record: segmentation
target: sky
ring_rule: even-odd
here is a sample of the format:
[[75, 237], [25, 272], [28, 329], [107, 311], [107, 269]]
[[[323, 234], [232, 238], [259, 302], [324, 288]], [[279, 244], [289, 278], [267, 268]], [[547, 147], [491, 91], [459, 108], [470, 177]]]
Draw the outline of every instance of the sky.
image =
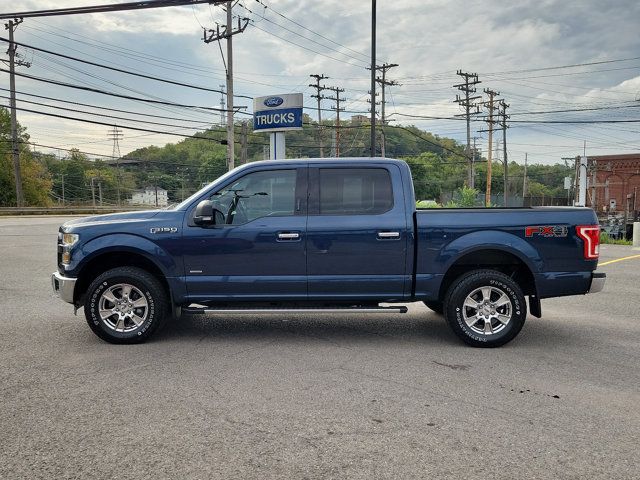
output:
[[[454, 116], [462, 113], [455, 100], [458, 69], [479, 75], [478, 96], [486, 88], [497, 91], [509, 106], [508, 158], [522, 164], [527, 153], [530, 163], [558, 163], [563, 157], [640, 152], [640, 37], [637, 33], [640, 5], [636, 0], [561, 0], [467, 1], [457, 0], [377, 0], [377, 61], [399, 64], [388, 71], [388, 78], [400, 84], [388, 88], [386, 112], [392, 125], [412, 125], [466, 144], [465, 122]], [[250, 19], [246, 31], [233, 37], [235, 94], [251, 97], [296, 92], [303, 92], [306, 112], [315, 117], [310, 74], [325, 74], [324, 85], [344, 88], [346, 117], [357, 113], [368, 114], [371, 2], [359, 0], [296, 1], [292, 0], [242, 0], [233, 5], [234, 16]], [[225, 68], [220, 49], [226, 54], [225, 44], [202, 42], [203, 29], [225, 23], [226, 13], [221, 6], [203, 5], [124, 12], [25, 19], [15, 32], [15, 41], [50, 51], [182, 83], [216, 89], [224, 84]], [[147, 103], [89, 92], [17, 76], [18, 120], [26, 128], [38, 150], [65, 153], [65, 149], [76, 148], [89, 153], [112, 155], [113, 145], [107, 134], [110, 127], [43, 115], [47, 113], [117, 124], [124, 131], [119, 150], [124, 154], [142, 146], [168, 144], [221, 121], [219, 112]], [[19, 67], [18, 73], [127, 95], [202, 107], [220, 107], [220, 94], [131, 76], [20, 46], [18, 51], [31, 68]], [[1, 13], [117, 2], [108, 0], [1, 0]], [[482, 113], [473, 120], [471, 134], [486, 156], [487, 135]], [[0, 71], [0, 102], [8, 106], [9, 75]], [[236, 119], [250, 119], [252, 100], [236, 97], [235, 105], [248, 107]], [[175, 134], [134, 131], [125, 126], [133, 126]], [[323, 108], [330, 109], [334, 102], [323, 100]], [[114, 112], [96, 107], [124, 110], [131, 113]], [[328, 111], [322, 117], [333, 118], [335, 113]], [[116, 120], [106, 115], [126, 117]]]

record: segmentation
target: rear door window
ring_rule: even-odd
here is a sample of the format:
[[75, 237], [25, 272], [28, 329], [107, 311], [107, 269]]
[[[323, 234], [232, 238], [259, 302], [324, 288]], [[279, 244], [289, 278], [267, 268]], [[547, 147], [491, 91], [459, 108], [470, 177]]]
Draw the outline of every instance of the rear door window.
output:
[[381, 168], [320, 168], [319, 173], [319, 214], [324, 215], [374, 215], [386, 212], [393, 208], [393, 195], [390, 176], [388, 170]]

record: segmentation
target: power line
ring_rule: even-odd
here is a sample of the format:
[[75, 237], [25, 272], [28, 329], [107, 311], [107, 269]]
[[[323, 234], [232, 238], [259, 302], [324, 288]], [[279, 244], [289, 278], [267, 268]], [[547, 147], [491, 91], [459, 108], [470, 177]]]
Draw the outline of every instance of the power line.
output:
[[257, 25], [252, 21], [253, 27], [267, 34], [275, 37], [283, 41], [299, 47], [303, 49], [324, 57], [352, 66], [358, 67], [362, 68], [365, 65], [361, 64], [354, 63], [331, 56], [300, 44], [275, 34], [275, 33], [269, 31], [262, 28]]
[[[170, 124], [145, 120], [132, 119], [130, 118], [99, 113], [69, 108], [38, 102], [21, 99], [21, 102], [40, 106], [84, 114], [92, 115], [119, 120], [124, 120], [153, 125], [172, 127], [182, 129], [198, 129], [194, 126], [192, 127], [181, 125]], [[200, 128], [211, 124], [207, 122], [199, 122]], [[0, 94], [0, 98], [8, 99], [9, 97]]]
[[[15, 74], [22, 77], [42, 82], [90, 92], [122, 98], [130, 100], [139, 101], [156, 104], [185, 108], [195, 108], [213, 111], [219, 111], [219, 108], [192, 105], [188, 105], [170, 102], [143, 98], [125, 95], [89, 87], [82, 86], [36, 76], [16, 72]], [[0, 68], [0, 72], [9, 73], [9, 70]], [[240, 108], [247, 108], [245, 107], [237, 107]]]
[[640, 123], [640, 119], [621, 119], [617, 120], [605, 119], [599, 119], [595, 120], [528, 120], [512, 120], [511, 123], [530, 124], [605, 124], [628, 123]]
[[[19, 42], [13, 42], [17, 45], [33, 50], [38, 51], [59, 57], [113, 71], [165, 83], [189, 88], [217, 93], [223, 93], [223, 91], [206, 87], [185, 83], [163, 78], [135, 72], [99, 63], [60, 53], [23, 43]], [[252, 97], [244, 95], [234, 95], [239, 98], [252, 99]], [[0, 41], [9, 42], [6, 38], [0, 37]]]
[[[27, 109], [20, 107], [15, 107], [16, 110], [39, 114], [52, 117], [70, 120], [99, 125], [111, 127], [114, 126], [110, 123], [102, 122], [63, 115], [40, 111], [38, 110]], [[179, 134], [179, 133], [155, 130], [139, 127], [128, 126], [122, 125], [121, 127], [126, 129], [147, 132], [167, 135], [185, 137], [214, 141], [224, 145], [223, 141], [210, 138], [192, 135]], [[193, 127], [186, 127], [189, 129]]]
[[[195, 120], [178, 117], [174, 117], [158, 115], [136, 112], [128, 110], [118, 109], [96, 105], [78, 102], [52, 97], [34, 94], [16, 90], [17, 94], [59, 102], [75, 105], [83, 106], [105, 110], [136, 115], [162, 119], [177, 120], [193, 123], [201, 124], [206, 123], [204, 120]], [[0, 88], [0, 91], [8, 91], [10, 89]], [[20, 100], [23, 101], [27, 100]]]
[[408, 132], [418, 138], [434, 146], [436, 146], [444, 150], [461, 157], [466, 159], [466, 155], [460, 153], [460, 152], [456, 151], [436, 142], [430, 140], [415, 132], [409, 128], [399, 125], [389, 125], [390, 128], [402, 129]]
[[142, 0], [133, 2], [80, 7], [75, 7], [56, 9], [37, 10], [0, 14], [0, 19], [43, 17], [66, 15], [97, 13], [132, 10], [192, 5], [204, 3], [214, 4], [223, 3], [222, 0]]
[[[334, 48], [328, 46], [313, 39], [303, 35], [283, 25], [273, 21], [265, 16], [260, 18], [280, 28], [319, 46], [326, 49], [351, 58], [350, 54], [344, 53]], [[285, 19], [323, 38], [328, 40], [333, 43], [337, 43], [329, 39], [323, 35], [313, 31], [290, 19], [272, 9], [271, 10], [275, 13]], [[239, 5], [250, 13], [255, 15], [255, 13], [239, 2]], [[368, 61], [369, 57], [356, 51], [352, 50], [353, 52], [364, 57]], [[257, 2], [262, 4], [265, 8], [265, 9], [270, 8], [260, 2]], [[351, 50], [343, 45], [338, 44], [347, 49]]]
[[260, 0], [255, 0], [260, 4], [264, 6], [264, 8], [269, 10], [273, 12], [277, 15], [290, 22], [332, 43], [338, 46], [346, 49], [356, 54], [361, 56], [368, 61], [369, 60], [369, 56], [333, 40], [318, 32], [309, 28], [298, 22], [289, 18], [283, 14], [277, 11], [272, 7], [266, 5]]
[[640, 104], [634, 103], [635, 104], [601, 107], [584, 108], [572, 109], [556, 110], [544, 111], [535, 111], [513, 112], [512, 115], [535, 115], [540, 114], [559, 113], [576, 112], [589, 111], [612, 110], [631, 108], [639, 108]]

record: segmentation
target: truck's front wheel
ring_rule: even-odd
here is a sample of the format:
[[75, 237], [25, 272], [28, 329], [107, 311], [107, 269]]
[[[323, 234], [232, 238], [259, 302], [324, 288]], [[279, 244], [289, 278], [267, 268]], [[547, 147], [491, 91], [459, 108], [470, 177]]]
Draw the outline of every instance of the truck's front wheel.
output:
[[477, 347], [495, 347], [503, 345], [512, 340], [521, 330], [525, 322], [527, 309], [524, 296], [518, 284], [509, 277], [499, 272], [491, 270], [475, 270], [460, 277], [449, 288], [445, 302], [446, 307], [445, 316], [448, 323], [455, 333], [467, 344]]
[[168, 306], [167, 295], [158, 279], [143, 269], [132, 267], [119, 267], [105, 272], [96, 278], [89, 287], [85, 297], [84, 310], [86, 319], [93, 332], [99, 337], [111, 343], [139, 343], [148, 339], [161, 325], [167, 317]]

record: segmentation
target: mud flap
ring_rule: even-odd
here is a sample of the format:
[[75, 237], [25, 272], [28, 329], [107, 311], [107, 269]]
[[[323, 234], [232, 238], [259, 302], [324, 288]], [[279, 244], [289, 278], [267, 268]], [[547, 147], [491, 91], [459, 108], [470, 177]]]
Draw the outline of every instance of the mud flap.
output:
[[542, 313], [541, 310], [541, 303], [539, 298], [535, 295], [530, 295], [529, 298], [529, 308], [530, 314], [537, 318], [541, 318]]

